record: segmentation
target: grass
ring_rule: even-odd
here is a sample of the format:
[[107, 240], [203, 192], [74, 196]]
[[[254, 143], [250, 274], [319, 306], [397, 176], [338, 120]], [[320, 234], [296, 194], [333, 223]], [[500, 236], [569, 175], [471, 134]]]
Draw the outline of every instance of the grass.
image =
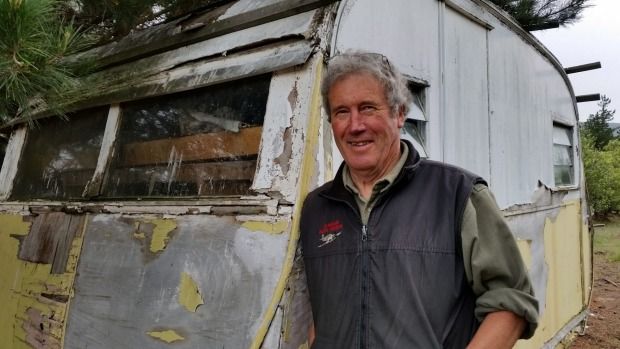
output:
[[594, 248], [595, 252], [603, 252], [610, 261], [616, 262], [620, 262], [620, 216], [612, 216], [603, 221], [595, 221], [595, 224], [603, 224], [605, 226], [595, 227], [594, 240]]

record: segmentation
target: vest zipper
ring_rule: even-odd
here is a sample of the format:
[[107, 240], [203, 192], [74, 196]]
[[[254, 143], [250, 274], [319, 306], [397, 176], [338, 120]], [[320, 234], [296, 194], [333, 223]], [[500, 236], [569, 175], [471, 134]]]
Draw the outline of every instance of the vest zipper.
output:
[[359, 339], [360, 349], [367, 348], [367, 343], [365, 343], [365, 334], [367, 330], [367, 325], [365, 321], [367, 310], [368, 274], [368, 253], [367, 248], [368, 232], [368, 228], [366, 224], [362, 224], [362, 244], [361, 275], [360, 279], [361, 281], [361, 288], [360, 331], [360, 337]]

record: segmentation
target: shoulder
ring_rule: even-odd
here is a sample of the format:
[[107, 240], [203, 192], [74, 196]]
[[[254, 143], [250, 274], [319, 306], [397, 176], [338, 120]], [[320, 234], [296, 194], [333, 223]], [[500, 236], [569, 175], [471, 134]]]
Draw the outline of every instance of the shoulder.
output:
[[462, 174], [471, 176], [475, 177], [479, 177], [479, 176], [465, 169], [455, 165], [450, 164], [428, 159], [423, 159], [420, 163], [420, 168], [423, 168], [435, 171], [438, 171], [455, 174]]
[[472, 183], [476, 186], [480, 184], [486, 187], [486, 182], [483, 178], [476, 174], [458, 166], [437, 161], [424, 159], [419, 163], [419, 167], [417, 171], [425, 173], [434, 176], [441, 176], [444, 178], [451, 178], [457, 180], [465, 180]]
[[322, 185], [308, 193], [308, 194], [305, 199], [304, 202], [315, 200], [320, 197], [322, 193], [326, 193], [332, 189], [334, 185], [334, 181], [328, 181]]
[[320, 206], [324, 205], [324, 201], [327, 200], [321, 195], [328, 192], [332, 189], [334, 185], [334, 181], [329, 181], [317, 188], [308, 193], [306, 197], [303, 202], [302, 211], [302, 218], [308, 210], [312, 210]]
[[497, 203], [494, 195], [488, 187], [484, 184], [476, 184], [473, 188], [470, 198], [471, 203], [473, 207], [477, 212], [483, 210], [486, 212], [492, 211], [495, 212], [499, 212], [501, 211]]

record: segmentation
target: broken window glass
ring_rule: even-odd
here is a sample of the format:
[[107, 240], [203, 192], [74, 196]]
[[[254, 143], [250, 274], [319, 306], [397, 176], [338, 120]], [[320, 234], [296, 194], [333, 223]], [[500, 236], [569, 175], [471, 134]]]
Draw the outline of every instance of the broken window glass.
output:
[[410, 109], [405, 119], [405, 124], [403, 128], [401, 128], [401, 138], [407, 140], [412, 143], [415, 149], [417, 150], [421, 157], [426, 158], [428, 157], [426, 149], [425, 133], [427, 121], [424, 106], [424, 87], [410, 82], [409, 87], [413, 97], [412, 103], [409, 105]]
[[105, 197], [130, 197], [134, 198], [153, 197], [185, 197], [215, 195], [239, 195], [248, 194], [254, 176], [271, 76], [265, 75], [180, 93], [121, 104], [121, 123], [114, 157], [103, 193]]
[[14, 200], [37, 199], [63, 200], [70, 199], [81, 199], [86, 184], [92, 177], [96, 166], [101, 145], [107, 117], [108, 107], [102, 107], [78, 112], [68, 115], [68, 120], [57, 118], [51, 118], [41, 121], [34, 127], [29, 130], [25, 146], [20, 161], [11, 196]]
[[573, 184], [573, 157], [572, 140], [572, 128], [563, 125], [555, 124], [553, 126], [553, 156], [554, 174], [555, 186], [565, 186]]

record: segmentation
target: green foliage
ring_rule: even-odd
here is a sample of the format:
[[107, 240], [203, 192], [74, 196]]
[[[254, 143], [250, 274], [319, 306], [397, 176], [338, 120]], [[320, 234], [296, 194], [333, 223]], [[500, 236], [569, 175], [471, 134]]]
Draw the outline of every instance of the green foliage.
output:
[[80, 86], [83, 81], [78, 78], [86, 74], [95, 66], [94, 62], [67, 60], [67, 56], [98, 44], [119, 39], [133, 31], [182, 15], [199, 8], [218, 6], [231, 0], [27, 0], [0, 0], [0, 124], [18, 118], [30, 119], [33, 114], [41, 110], [47, 110], [63, 116], [63, 107], [79, 98], [80, 91], [90, 87]]
[[614, 138], [613, 131], [607, 123], [613, 119], [616, 110], [609, 110], [610, 98], [602, 96], [597, 113], [590, 115], [587, 121], [581, 127], [581, 148], [585, 171], [585, 177], [588, 190], [588, 199], [596, 215], [603, 216], [615, 211], [620, 211], [620, 139]]
[[620, 262], [620, 217], [616, 216], [611, 216], [607, 219], [595, 222], [598, 223], [603, 223], [604, 226], [595, 228], [594, 241], [594, 248], [596, 252], [603, 252], [611, 262]]
[[582, 132], [591, 137], [594, 143], [594, 147], [598, 150], [602, 150], [614, 137], [613, 131], [608, 123], [613, 119], [616, 110], [609, 110], [609, 104], [611, 103], [611, 99], [603, 95], [601, 100], [598, 104], [601, 109], [596, 113], [589, 116], [587, 121], [583, 125]]
[[588, 193], [589, 203], [596, 216], [603, 216], [615, 211], [620, 210], [620, 160], [620, 140], [616, 139], [612, 140], [603, 150], [596, 150], [594, 138], [587, 134], [582, 134], [581, 147]]
[[590, 6], [590, 0], [491, 0], [491, 1], [510, 14], [524, 27], [535, 26], [551, 22], [556, 22], [560, 25], [565, 25], [573, 23], [579, 20], [581, 12], [586, 8]]
[[62, 2], [54, 0], [0, 0], [0, 121], [5, 122], [17, 117], [29, 117], [35, 108], [47, 108], [60, 113], [59, 103], [78, 93], [79, 87], [76, 75], [83, 67], [67, 65], [63, 58], [89, 45], [89, 40], [69, 21], [63, 20], [60, 14]]

